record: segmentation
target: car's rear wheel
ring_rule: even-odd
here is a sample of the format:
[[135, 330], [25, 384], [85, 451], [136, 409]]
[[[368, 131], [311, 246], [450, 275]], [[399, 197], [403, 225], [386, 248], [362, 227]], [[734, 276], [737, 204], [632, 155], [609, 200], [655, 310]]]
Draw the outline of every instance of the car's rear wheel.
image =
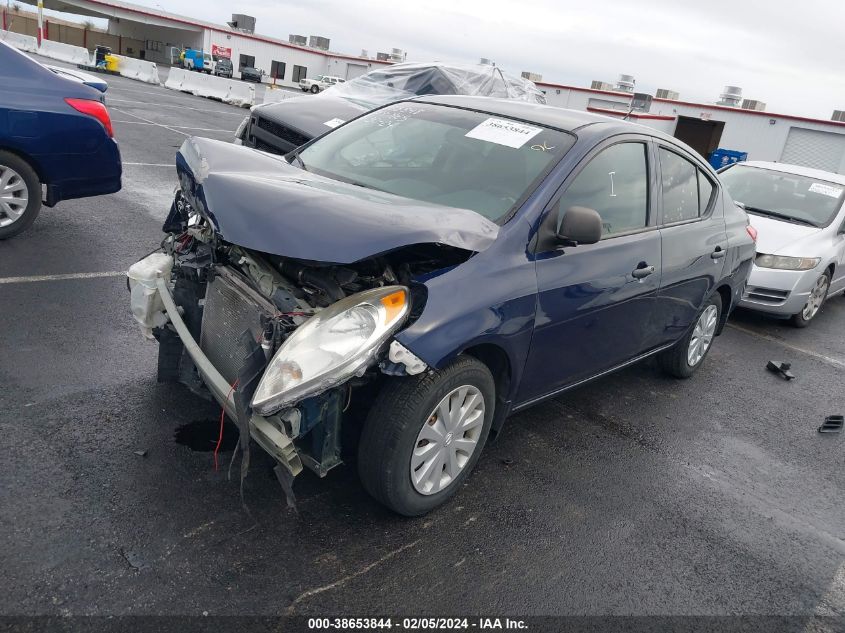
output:
[[0, 239], [6, 239], [18, 234], [30, 226], [36, 218], [41, 208], [41, 186], [37, 175], [28, 163], [16, 155], [5, 151], [0, 151]]
[[710, 297], [700, 312], [693, 327], [681, 341], [671, 348], [658, 356], [658, 361], [663, 371], [677, 378], [689, 378], [701, 366], [710, 348], [718, 326], [722, 310], [721, 296], [717, 292]]
[[811, 291], [807, 302], [800, 312], [792, 316], [791, 322], [795, 327], [802, 328], [807, 327], [820, 310], [827, 297], [830, 285], [830, 273], [827, 269], [816, 281]]
[[442, 504], [456, 493], [477, 462], [489, 433], [495, 406], [495, 388], [492, 375], [485, 365], [471, 356], [459, 358], [443, 369], [408, 378], [390, 379], [380, 393], [366, 420], [359, 445], [359, 472], [364, 487], [372, 496], [397, 513], [409, 516], [420, 516]]
[[315, 94], [319, 92], [319, 86], [315, 85], [312, 85], [310, 89], [311, 92]]

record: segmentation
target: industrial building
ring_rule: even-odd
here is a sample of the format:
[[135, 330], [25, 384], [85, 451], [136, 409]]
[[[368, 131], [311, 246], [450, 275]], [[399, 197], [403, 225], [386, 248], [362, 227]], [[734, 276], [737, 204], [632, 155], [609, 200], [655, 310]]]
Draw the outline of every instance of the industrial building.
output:
[[[349, 79], [394, 62], [401, 51], [394, 49], [384, 60], [362, 55], [347, 55], [329, 51], [330, 40], [322, 35], [310, 35], [307, 46], [304, 36], [292, 34], [287, 41], [255, 33], [255, 17], [235, 14], [226, 26], [116, 0], [44, 0], [43, 7], [58, 11], [108, 20], [108, 32], [87, 31], [62, 24], [62, 40], [92, 50], [98, 44], [108, 45], [116, 53], [162, 64], [171, 64], [175, 51], [185, 48], [203, 49], [216, 57], [231, 58], [235, 71], [246, 66], [262, 69], [267, 75], [264, 81], [294, 88], [302, 78], [325, 74], [334, 75]], [[35, 36], [34, 28], [23, 15], [16, 24], [12, 20], [12, 30]], [[47, 39], [59, 39], [58, 28], [53, 38], [47, 21], [44, 34]]]
[[[835, 111], [830, 121], [769, 112], [765, 103], [757, 99], [744, 99], [741, 87], [728, 85], [711, 104], [683, 101], [677, 91], [659, 88], [654, 96], [638, 93], [634, 76], [623, 73], [615, 83], [597, 80], [588, 88], [542, 81], [540, 74], [525, 71], [521, 75], [534, 81], [545, 94], [550, 105], [589, 111], [616, 117], [625, 117], [677, 137], [709, 159], [715, 149], [732, 151], [749, 159], [787, 162], [845, 174], [845, 111]], [[171, 63], [174, 52], [185, 47], [203, 49], [218, 58], [227, 57], [232, 60], [236, 73], [241, 67], [250, 66], [266, 71], [265, 82], [294, 88], [302, 78], [325, 74], [351, 79], [374, 69], [406, 60], [407, 54], [399, 48], [371, 56], [364, 49], [359, 56], [332, 52], [326, 35], [290, 34], [287, 41], [257, 34], [255, 17], [237, 14], [225, 26], [117, 0], [44, 0], [44, 8], [108, 20], [107, 31], [90, 30], [64, 22], [51, 29], [47, 21], [44, 37], [92, 49], [98, 44], [108, 45], [117, 53], [163, 64]], [[34, 27], [22, 16], [11, 24], [11, 30], [32, 35]], [[22, 0], [33, 4], [37, 0]]]
[[621, 75], [616, 85], [595, 80], [590, 88], [585, 88], [546, 82], [537, 82], [538, 87], [543, 91], [549, 104], [574, 109], [585, 110], [619, 118], [627, 117], [632, 121], [658, 129], [682, 140], [706, 157], [719, 148], [747, 154], [747, 160], [764, 160], [796, 164], [838, 173], [845, 173], [845, 118], [841, 111], [834, 112], [831, 121], [765, 111], [766, 104], [758, 100], [743, 99], [741, 87], [726, 86], [716, 103], [710, 104], [682, 101], [678, 92], [661, 88], [654, 97], [634, 92], [635, 80], [631, 75]]

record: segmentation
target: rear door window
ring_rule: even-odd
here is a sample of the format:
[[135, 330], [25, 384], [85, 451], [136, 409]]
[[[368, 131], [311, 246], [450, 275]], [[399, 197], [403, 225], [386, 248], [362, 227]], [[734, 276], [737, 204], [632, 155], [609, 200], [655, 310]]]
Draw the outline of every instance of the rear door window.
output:
[[588, 207], [598, 212], [602, 220], [603, 238], [644, 228], [648, 223], [648, 183], [647, 150], [644, 142], [623, 142], [608, 147], [595, 156], [571, 183], [561, 198], [559, 206], [558, 228], [567, 209], [574, 206]]
[[699, 218], [701, 211], [698, 188], [698, 169], [694, 164], [679, 155], [663, 148], [659, 148], [659, 156], [662, 178], [663, 223], [668, 224]]

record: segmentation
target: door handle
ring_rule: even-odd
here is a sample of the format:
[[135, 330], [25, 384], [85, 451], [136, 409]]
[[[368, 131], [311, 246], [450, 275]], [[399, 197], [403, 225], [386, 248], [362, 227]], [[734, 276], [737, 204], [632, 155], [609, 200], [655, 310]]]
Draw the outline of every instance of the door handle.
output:
[[632, 276], [636, 279], [642, 279], [650, 275], [655, 272], [655, 266], [642, 266], [644, 267], [639, 267], [632, 271]]
[[724, 251], [721, 246], [716, 246], [715, 250], [710, 254], [711, 258], [715, 260], [723, 257], [727, 254], [726, 253], [725, 249]]

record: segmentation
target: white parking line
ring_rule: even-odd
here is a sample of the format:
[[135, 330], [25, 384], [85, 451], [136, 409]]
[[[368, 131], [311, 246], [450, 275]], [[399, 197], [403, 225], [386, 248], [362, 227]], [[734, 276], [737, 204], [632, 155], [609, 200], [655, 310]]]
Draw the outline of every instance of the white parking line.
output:
[[773, 336], [755, 331], [729, 322], [726, 326], [744, 333], [779, 345], [785, 348], [799, 353], [804, 354], [841, 369], [845, 369], [845, 362], [805, 348], [795, 346]]
[[[177, 125], [172, 125], [169, 127], [180, 129], [196, 131], [217, 132], [234, 134], [235, 130], [209, 128], [193, 127]], [[150, 123], [142, 121], [130, 121], [114, 120], [113, 118], [112, 123], [129, 124], [140, 125], [144, 126], [151, 125], [160, 125], [155, 123]]]
[[106, 105], [116, 102], [133, 104], [136, 107], [153, 106], [163, 108], [175, 108], [193, 110], [213, 114], [226, 114], [239, 116], [241, 119], [248, 115], [242, 108], [240, 112], [234, 111], [228, 111], [208, 110], [210, 109], [178, 105], [169, 103], [165, 104], [157, 103], [140, 102], [137, 100], [126, 100], [109, 98]]
[[191, 135], [187, 133], [174, 128], [174, 127], [154, 122], [134, 114], [130, 112], [126, 112], [122, 110], [116, 108], [115, 110], [127, 115], [132, 116], [152, 125], [158, 126], [185, 136], [190, 137]]
[[152, 163], [130, 162], [122, 162], [122, 166], [140, 166], [163, 167], [175, 167], [175, 164], [171, 163], [163, 164]]
[[77, 273], [49, 275], [13, 277], [0, 278], [0, 284], [6, 284], [27, 283], [49, 281], [56, 281], [78, 279], [100, 278], [126, 276], [126, 271], [109, 271], [107, 272]]

